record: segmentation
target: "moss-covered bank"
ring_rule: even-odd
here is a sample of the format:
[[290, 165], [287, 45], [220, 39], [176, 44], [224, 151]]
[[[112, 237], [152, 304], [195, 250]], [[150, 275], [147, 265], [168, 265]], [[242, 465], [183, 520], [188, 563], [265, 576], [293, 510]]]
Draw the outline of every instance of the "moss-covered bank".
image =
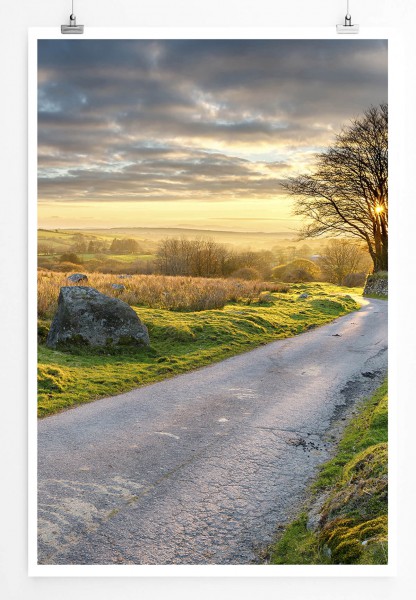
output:
[[[275, 564], [387, 564], [387, 438], [388, 434], [387, 411], [387, 382], [385, 382], [374, 395], [363, 403], [358, 414], [347, 427], [334, 458], [324, 465], [311, 489], [311, 498], [304, 510], [285, 530], [280, 538], [270, 549], [268, 562]], [[318, 512], [318, 519], [311, 517]]]

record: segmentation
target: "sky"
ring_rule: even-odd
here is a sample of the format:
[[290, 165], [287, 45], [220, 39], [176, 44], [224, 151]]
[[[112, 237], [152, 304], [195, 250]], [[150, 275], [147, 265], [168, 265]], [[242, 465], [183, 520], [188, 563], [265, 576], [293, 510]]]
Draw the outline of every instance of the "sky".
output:
[[372, 105], [387, 101], [387, 42], [382, 40], [59, 40], [38, 41], [38, 204], [39, 226], [47, 228], [140, 227], [180, 227], [248, 231], [295, 231], [300, 225], [292, 213], [292, 202], [281, 185], [287, 178], [313, 169], [314, 156], [333, 143], [336, 133]]

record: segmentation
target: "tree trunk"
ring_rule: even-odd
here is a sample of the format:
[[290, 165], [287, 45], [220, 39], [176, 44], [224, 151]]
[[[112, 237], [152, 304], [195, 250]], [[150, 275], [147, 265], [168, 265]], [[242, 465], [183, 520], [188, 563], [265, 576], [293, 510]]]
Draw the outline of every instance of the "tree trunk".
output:
[[376, 237], [375, 251], [370, 252], [373, 262], [374, 267], [373, 270], [374, 273], [381, 271], [388, 271], [388, 236], [385, 234], [380, 234], [379, 231]]

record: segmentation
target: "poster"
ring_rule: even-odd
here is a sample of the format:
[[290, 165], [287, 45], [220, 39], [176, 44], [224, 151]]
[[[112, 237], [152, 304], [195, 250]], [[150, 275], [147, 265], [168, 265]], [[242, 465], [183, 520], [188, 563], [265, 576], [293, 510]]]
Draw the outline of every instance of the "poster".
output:
[[[362, 289], [369, 271], [383, 272], [387, 212], [386, 151], [388, 48], [387, 39], [302, 39], [288, 33], [271, 36], [207, 33], [193, 37], [171, 31], [164, 35], [91, 35], [91, 39], [33, 39], [30, 93], [38, 92], [31, 104], [31, 180], [36, 196], [31, 205], [32, 290], [37, 292], [37, 316], [31, 302], [32, 376], [38, 358], [38, 424], [31, 396], [30, 564], [36, 574], [204, 574], [272, 576], [303, 573], [302, 554], [283, 556], [280, 541], [292, 522], [316, 537], [309, 549], [308, 573], [366, 574], [388, 572], [386, 504], [386, 440], [375, 424], [360, 456], [349, 456], [334, 481], [330, 464], [347, 422], [360, 419], [359, 405], [382, 386], [387, 372], [387, 304], [385, 299], [362, 299]], [[368, 207], [368, 163], [379, 184]], [[312, 503], [310, 488], [321, 472], [322, 498]], [[386, 419], [385, 390], [377, 395], [382, 429]], [[335, 197], [343, 215], [338, 222], [328, 208]], [[364, 155], [349, 163], [348, 149], [361, 147]], [[321, 158], [332, 148], [342, 163]], [[350, 473], [350, 482], [344, 489], [337, 484]]]

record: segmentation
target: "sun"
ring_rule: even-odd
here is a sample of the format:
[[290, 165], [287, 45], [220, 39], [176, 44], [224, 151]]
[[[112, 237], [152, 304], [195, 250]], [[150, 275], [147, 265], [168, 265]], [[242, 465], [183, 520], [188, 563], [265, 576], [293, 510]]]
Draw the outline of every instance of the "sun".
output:
[[375, 210], [376, 214], [380, 214], [384, 211], [384, 207], [380, 205], [376, 205], [375, 208]]

